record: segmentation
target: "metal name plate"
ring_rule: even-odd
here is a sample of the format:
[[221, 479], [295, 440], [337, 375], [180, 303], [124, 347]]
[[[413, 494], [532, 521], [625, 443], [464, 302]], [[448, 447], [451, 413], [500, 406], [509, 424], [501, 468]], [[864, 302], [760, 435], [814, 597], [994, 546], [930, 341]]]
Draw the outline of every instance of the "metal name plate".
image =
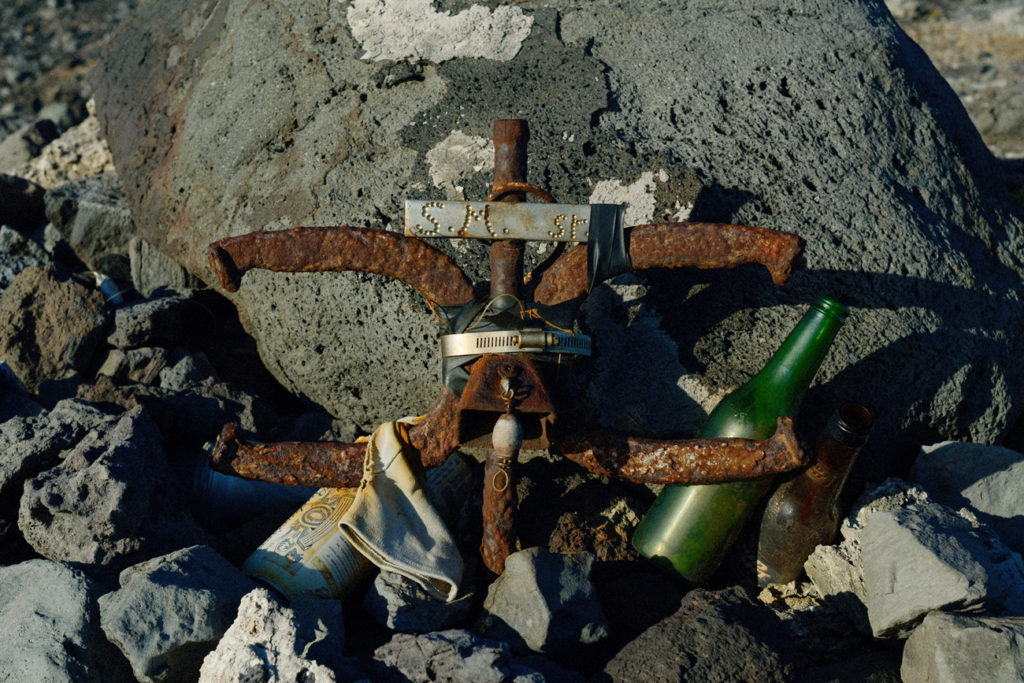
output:
[[483, 239], [514, 239], [536, 241], [587, 242], [591, 230], [592, 205], [488, 202], [406, 200], [405, 206], [405, 235], [420, 237], [463, 237]]

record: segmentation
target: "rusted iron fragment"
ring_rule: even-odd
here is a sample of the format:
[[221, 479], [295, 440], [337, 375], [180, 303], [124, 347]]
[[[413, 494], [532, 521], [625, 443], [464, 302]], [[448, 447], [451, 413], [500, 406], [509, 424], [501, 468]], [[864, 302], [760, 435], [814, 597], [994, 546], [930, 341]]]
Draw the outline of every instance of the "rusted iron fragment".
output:
[[443, 388], [437, 400], [424, 419], [409, 430], [409, 439], [412, 446], [419, 454], [424, 468], [439, 467], [458, 445], [457, 430], [458, 397], [446, 388]]
[[253, 268], [282, 272], [362, 271], [388, 276], [409, 284], [432, 303], [443, 306], [465, 304], [473, 298], [473, 287], [466, 275], [447, 255], [419, 239], [381, 230], [346, 226], [330, 227], [300, 227], [279, 231], [259, 232], [218, 240], [209, 245], [207, 253], [209, 261], [222, 286], [229, 292], [237, 291], [244, 273]]
[[620, 435], [607, 432], [598, 432], [578, 437], [552, 437], [555, 447], [566, 457], [593, 473], [646, 484], [710, 484], [747, 479], [785, 472], [807, 464], [808, 460], [796, 438], [791, 418], [779, 417], [777, 431], [770, 439], [763, 441], [730, 438], [710, 439], [664, 440]]
[[222, 429], [214, 448], [213, 463], [218, 470], [245, 478], [284, 484], [319, 487], [358, 487], [362, 477], [366, 444], [333, 442], [302, 442], [250, 443], [238, 437], [236, 424], [229, 423]]
[[496, 574], [503, 574], [506, 557], [516, 550], [515, 513], [517, 505], [516, 484], [513, 478], [513, 467], [522, 444], [522, 429], [515, 415], [507, 413], [500, 416], [492, 434], [492, 446], [487, 453], [484, 470], [484, 483], [482, 512], [483, 528], [480, 550], [485, 565]]
[[[212, 458], [215, 469], [245, 478], [292, 485], [342, 487], [358, 486], [361, 480], [366, 445], [361, 443], [325, 442], [297, 442], [251, 443], [239, 437], [237, 423], [228, 423], [223, 428], [215, 444]], [[432, 409], [421, 422], [409, 430], [410, 443], [420, 456], [423, 466], [429, 468], [441, 465], [458, 444], [455, 434], [457, 398], [445, 388]]]
[[[494, 167], [493, 188], [495, 192], [502, 192], [509, 183], [525, 183], [527, 179], [528, 157], [528, 145], [530, 134], [528, 122], [523, 119], [500, 119], [494, 121], [492, 127], [492, 140], [494, 148]], [[520, 202], [525, 198], [521, 192], [502, 197], [503, 201]]]
[[[742, 264], [759, 263], [767, 267], [775, 284], [784, 284], [790, 276], [793, 262], [802, 251], [804, 240], [796, 235], [778, 230], [718, 223], [661, 223], [633, 227], [628, 230], [629, 250], [633, 269], [690, 267], [707, 269], [714, 268], [732, 268]], [[535, 300], [541, 304], [553, 305], [584, 295], [587, 285], [587, 247], [580, 244], [556, 260], [544, 274], [534, 293]]]

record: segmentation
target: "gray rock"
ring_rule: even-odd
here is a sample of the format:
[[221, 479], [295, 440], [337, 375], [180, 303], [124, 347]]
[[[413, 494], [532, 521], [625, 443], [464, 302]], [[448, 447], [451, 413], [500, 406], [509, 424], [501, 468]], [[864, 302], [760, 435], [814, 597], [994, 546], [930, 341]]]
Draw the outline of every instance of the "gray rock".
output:
[[127, 349], [145, 346], [155, 346], [172, 347], [178, 345], [183, 337], [187, 315], [191, 305], [187, 296], [171, 295], [153, 299], [143, 300], [117, 309], [114, 316], [114, 327], [107, 340], [109, 344], [120, 349]]
[[[91, 429], [113, 419], [101, 411], [80, 401], [65, 400], [59, 403], [47, 414], [37, 403], [34, 410], [20, 410], [0, 424], [0, 564], [7, 564], [35, 556], [26, 544], [18, 527], [20, 501], [25, 481], [58, 463], [61, 452], [72, 447]], [[16, 407], [11, 400], [13, 393], [5, 393], [2, 406], [8, 409]]]
[[555, 554], [540, 548], [531, 548], [508, 555], [504, 572], [489, 586], [479, 630], [485, 637], [509, 643], [515, 652], [526, 653], [530, 651], [571, 657], [585, 645], [596, 643], [608, 635], [607, 623], [590, 580], [590, 572], [595, 556], [583, 552], [570, 555]]
[[206, 379], [215, 377], [215, 372], [208, 358], [202, 352], [190, 353], [179, 351], [172, 355], [171, 363], [159, 371], [159, 384], [161, 388], [173, 391], [181, 391]]
[[976, 611], [985, 607], [1000, 608], [1008, 603], [1019, 609], [1024, 599], [1024, 563], [1019, 555], [1009, 550], [986, 530], [978, 528], [977, 522], [957, 515], [940, 505], [934, 503], [900, 510], [876, 512], [868, 518], [860, 539], [864, 574], [865, 602], [873, 634], [877, 637], [905, 637], [931, 610]]
[[61, 451], [72, 447], [85, 436], [88, 431], [101, 424], [113, 420], [110, 415], [97, 408], [82, 401], [71, 399], [59, 402], [51, 411], [35, 416], [13, 418], [0, 425], [0, 500], [16, 493], [19, 497], [23, 482], [55, 464]]
[[786, 634], [788, 644], [792, 647], [795, 665], [800, 673], [795, 680], [808, 681], [871, 681], [875, 683], [898, 683], [903, 641], [874, 639], [870, 634], [853, 627], [841, 604], [831, 597], [823, 598], [812, 583], [797, 580], [786, 584], [772, 584], [764, 588], [758, 596], [759, 600], [772, 608], [788, 628]]
[[299, 596], [289, 607], [284, 606], [264, 588], [258, 588], [242, 597], [236, 618], [220, 640], [215, 650], [206, 656], [201, 665], [199, 683], [220, 683], [231, 680], [252, 682], [289, 681], [313, 681], [327, 683], [338, 680], [333, 671], [336, 662], [340, 662], [344, 638], [341, 602]]
[[0, 671], [6, 681], [91, 681], [117, 680], [121, 672], [119, 657], [112, 649], [101, 631], [92, 584], [81, 572], [47, 560], [32, 560], [0, 568]]
[[[594, 360], [595, 370], [593, 380], [588, 385], [588, 397], [598, 410], [598, 418], [603, 425], [628, 433], [657, 433], [661, 431], [692, 433], [697, 431], [707, 417], [706, 407], [714, 402], [708, 391], [680, 362], [679, 346], [663, 328], [663, 316], [645, 302], [649, 287], [641, 283], [635, 275], [626, 274], [595, 288], [584, 305], [587, 326], [594, 338], [600, 340], [601, 352]], [[616, 391], [616, 387], [644, 387], [643, 391]]]
[[549, 672], [542, 673], [530, 660], [518, 660], [511, 655], [507, 644], [488, 640], [464, 630], [449, 630], [418, 635], [396, 634], [388, 643], [375, 650], [374, 658], [380, 665], [374, 673], [374, 680], [387, 681], [411, 681], [417, 683], [437, 681], [472, 681], [482, 683], [541, 683], [546, 680], [573, 682], [583, 680], [578, 674], [550, 665]]
[[1024, 618], [995, 618], [933, 612], [927, 616], [908, 638], [904, 648], [901, 676], [903, 683], [957, 683], [965, 681], [1024, 681]]
[[840, 540], [836, 545], [817, 546], [805, 563], [805, 571], [820, 594], [846, 615], [862, 633], [871, 634], [872, 630], [867, 616], [861, 541], [867, 519], [876, 512], [896, 510], [928, 503], [929, 499], [925, 491], [896, 479], [891, 479], [863, 493], [840, 527]]
[[56, 101], [42, 107], [37, 114], [37, 119], [47, 119], [53, 122], [61, 133], [65, 131], [77, 122], [75, 113], [69, 103]]
[[416, 583], [399, 574], [382, 570], [364, 597], [363, 605], [369, 614], [379, 623], [394, 631], [409, 633], [420, 633], [450, 628], [467, 619], [474, 606], [471, 595], [464, 595], [450, 603], [434, 599]]
[[910, 472], [910, 477], [924, 487], [935, 501], [955, 509], [969, 505], [980, 519], [990, 526], [1007, 545], [1018, 552], [1024, 552], [1024, 502], [1019, 494], [1019, 486], [1024, 474], [1024, 454], [1004, 448], [963, 442], [945, 442], [923, 447]]
[[16, 275], [27, 268], [44, 266], [49, 261], [49, 257], [41, 247], [23, 235], [7, 225], [0, 225], [0, 292], [8, 287]]
[[134, 236], [129, 240], [128, 251], [132, 285], [145, 297], [150, 298], [156, 290], [163, 288], [175, 290], [193, 289], [200, 285], [201, 281], [142, 238]]
[[30, 231], [46, 223], [44, 197], [44, 188], [30, 181], [20, 177], [0, 173], [0, 224], [8, 225], [20, 231]]
[[167, 350], [159, 347], [145, 347], [126, 350], [112, 349], [108, 354], [107, 358], [96, 373], [107, 376], [118, 382], [127, 381], [147, 385], [156, 383], [169, 361], [170, 355]]
[[123, 282], [130, 281], [128, 243], [133, 233], [134, 225], [116, 174], [109, 172], [100, 175], [69, 182], [48, 191], [45, 196], [47, 217], [58, 229], [79, 258], [90, 268]]
[[16, 417], [29, 417], [37, 415], [43, 411], [43, 407], [29, 395], [28, 391], [22, 382], [9, 367], [6, 362], [0, 361], [0, 400], [0, 423]]
[[[155, 423], [139, 408], [122, 416], [115, 424], [91, 431], [67, 454], [59, 465], [26, 482], [20, 505], [19, 526], [26, 540], [39, 554], [53, 560], [88, 564], [121, 566], [144, 552], [163, 552], [182, 545], [179, 535], [193, 531], [172, 515], [175, 498], [167, 495], [168, 473], [160, 436]], [[168, 511], [168, 518], [158, 515]]]
[[[732, 2], [708, 8], [690, 3], [606, 0], [571, 7], [541, 0], [497, 6], [490, 18], [465, 26], [468, 15], [446, 15], [426, 1], [316, 5], [294, 1], [249, 13], [237, 5], [181, 0], [146, 5], [113, 41], [96, 79], [97, 108], [142, 237], [211, 284], [205, 253], [211, 240], [255, 230], [344, 223], [400, 230], [404, 198], [485, 197], [491, 176], [486, 153], [493, 118], [518, 115], [531, 121], [530, 176], [563, 201], [626, 200], [629, 224], [684, 216], [787, 229], [807, 238], [806, 265], [783, 290], [769, 285], [763, 270], [651, 275], [646, 301], [663, 316], [660, 326], [676, 344], [697, 404], [756, 372], [817, 292], [833, 292], [855, 308], [805, 404], [808, 420], [821, 419], [845, 396], [870, 395], [881, 376], [888, 379], [887, 407], [859, 461], [862, 470], [905, 466], [927, 433], [951, 439], [995, 440], [1018, 411], [1020, 339], [1003, 334], [1021, 315], [1015, 296], [1022, 276], [1021, 220], [1004, 211], [996, 166], [950, 88], [877, 0], [836, 3], [823, 0]], [[258, 271], [247, 274], [235, 301], [270, 370], [283, 384], [368, 430], [385, 419], [429, 408], [437, 393], [436, 324], [424, 303], [401, 284], [362, 274], [283, 274]], [[482, 244], [442, 244], [477, 280], [487, 277]], [[428, 46], [398, 36], [377, 40], [396, 25], [435, 25]], [[737, 35], [756, 37], [759, 50], [736, 50]], [[666, 367], [666, 388], [683, 376], [675, 363]], [[439, 55], [433, 49], [458, 43], [463, 52]], [[644, 389], [632, 383], [618, 388], [624, 395]], [[694, 198], [693, 174], [705, 188]], [[502, 38], [479, 40], [494, 29]]]
[[217, 643], [232, 624], [243, 596], [255, 587], [254, 583], [208, 546], [194, 546], [135, 565], [122, 571], [119, 578], [120, 588], [99, 598], [101, 625], [109, 640], [125, 654], [139, 682], [196, 680], [204, 657], [216, 647]]
[[686, 594], [678, 611], [652, 626], [617, 653], [603, 670], [611, 681], [739, 681], [792, 681], [793, 671], [789, 658], [785, 627], [771, 609], [758, 603], [740, 586], [719, 591], [695, 589]]
[[0, 298], [0, 355], [30, 391], [35, 392], [41, 382], [47, 379], [60, 379], [76, 371], [84, 373], [88, 370], [105, 335], [108, 318], [103, 296], [100, 292], [74, 277], [59, 274], [53, 267], [27, 269], [18, 274]]
[[116, 385], [109, 377], [99, 376], [93, 384], [79, 386], [77, 396], [92, 403], [113, 403], [130, 410], [141, 406], [147, 410], [164, 436], [180, 447], [197, 448], [217, 435], [226, 422], [237, 422], [243, 430], [258, 434], [269, 421], [268, 410], [255, 396], [226, 383], [209, 378], [180, 390], [137, 384]]

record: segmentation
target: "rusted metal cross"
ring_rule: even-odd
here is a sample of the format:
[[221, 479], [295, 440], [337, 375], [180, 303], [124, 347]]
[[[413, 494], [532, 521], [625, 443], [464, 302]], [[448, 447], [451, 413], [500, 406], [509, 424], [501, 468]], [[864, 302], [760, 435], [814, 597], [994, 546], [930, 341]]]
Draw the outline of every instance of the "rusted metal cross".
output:
[[[236, 291], [245, 272], [254, 268], [276, 271], [365, 271], [392, 277], [411, 285], [450, 322], [442, 339], [446, 386], [424, 420], [409, 430], [408, 439], [424, 467], [439, 466], [458, 445], [489, 445], [484, 478], [482, 556], [487, 567], [500, 575], [507, 555], [516, 548], [514, 463], [521, 447], [553, 449], [594, 473], [646, 484], [710, 484], [780, 473], [807, 464], [788, 418], [780, 418], [775, 436], [761, 443], [742, 439], [659, 439], [623, 435], [597, 429], [552, 373], [563, 372], [567, 357], [590, 352], [590, 338], [549, 321], [559, 305], [582, 299], [593, 284], [618, 273], [649, 268], [730, 268], [747, 263], [764, 264], [776, 284], [784, 284], [803, 243], [799, 237], [785, 232], [735, 225], [703, 223], [663, 223], [623, 227], [621, 206], [555, 204], [547, 192], [526, 183], [528, 127], [523, 120], [498, 120], [494, 125], [495, 172], [493, 190], [486, 202], [410, 201], [406, 203], [406, 234], [345, 226], [261, 232], [218, 240], [209, 246], [209, 261], [226, 291]], [[213, 460], [219, 468], [243, 477], [310, 486], [353, 487], [360, 483], [365, 445], [336, 442], [252, 444], [240, 438], [234, 425], [226, 425], [218, 439]], [[476, 303], [470, 278], [445, 254], [425, 243], [422, 237], [482, 238], [490, 240], [490, 298]], [[528, 238], [560, 242], [556, 252], [524, 279], [524, 243]], [[520, 204], [526, 194], [539, 195], [547, 204]]]

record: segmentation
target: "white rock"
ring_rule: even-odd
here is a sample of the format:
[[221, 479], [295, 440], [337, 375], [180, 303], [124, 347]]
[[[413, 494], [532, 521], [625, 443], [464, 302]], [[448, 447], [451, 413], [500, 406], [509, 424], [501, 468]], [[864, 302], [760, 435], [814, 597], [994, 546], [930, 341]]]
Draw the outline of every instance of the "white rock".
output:
[[39, 155], [16, 169], [14, 173], [49, 189], [69, 181], [94, 176], [114, 169], [112, 156], [100, 129], [100, 124], [95, 115], [94, 103], [91, 99], [87, 106], [90, 115], [80, 124], [70, 129], [42, 149]]
[[[332, 651], [340, 655], [344, 637], [340, 602], [313, 600], [300, 603], [306, 608], [304, 614], [280, 604], [266, 589], [258, 588], [243, 597], [235, 620], [225, 633], [214, 651], [207, 655], [202, 664], [199, 677], [200, 683], [295, 681], [303, 680], [329, 683], [337, 680], [334, 671], [325, 664], [323, 655], [330, 657]], [[321, 655], [321, 662], [314, 658], [314, 651]]]
[[347, 15], [352, 34], [365, 50], [361, 58], [377, 61], [386, 59], [398, 60], [441, 62], [460, 57], [481, 58], [506, 61], [516, 56], [530, 31], [534, 20], [517, 7], [499, 6], [492, 11], [478, 4], [454, 15], [437, 11], [428, 0], [355, 0], [348, 9]]
[[876, 512], [868, 518], [861, 538], [865, 599], [872, 632], [877, 637], [905, 636], [930, 612], [938, 610], [961, 611], [977, 611], [986, 608], [1000, 608], [1005, 604], [1018, 602], [1024, 591], [1024, 562], [969, 516], [956, 514], [941, 505], [931, 503], [898, 510]]

